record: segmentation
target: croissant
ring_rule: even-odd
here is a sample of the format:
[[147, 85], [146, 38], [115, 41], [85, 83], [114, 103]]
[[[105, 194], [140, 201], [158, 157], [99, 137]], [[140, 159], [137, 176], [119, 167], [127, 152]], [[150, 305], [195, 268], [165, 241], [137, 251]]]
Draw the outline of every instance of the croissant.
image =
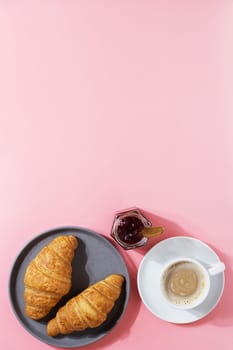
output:
[[82, 292], [68, 301], [65, 305], [59, 309], [55, 317], [47, 323], [47, 334], [50, 336], [55, 336], [59, 334], [68, 334], [74, 331], [82, 331], [89, 327], [93, 328], [97, 327], [103, 323], [112, 309], [117, 299], [119, 298], [124, 280], [123, 276], [116, 274], [112, 274], [106, 278], [90, 286]]
[[77, 237], [71, 236], [59, 236], [54, 239], [46, 246], [44, 246], [34, 259], [29, 263], [24, 276], [24, 287], [25, 312], [28, 317], [36, 320], [46, 316], [64, 295], [68, 293], [71, 287], [72, 261], [74, 255], [74, 251], [78, 245]]

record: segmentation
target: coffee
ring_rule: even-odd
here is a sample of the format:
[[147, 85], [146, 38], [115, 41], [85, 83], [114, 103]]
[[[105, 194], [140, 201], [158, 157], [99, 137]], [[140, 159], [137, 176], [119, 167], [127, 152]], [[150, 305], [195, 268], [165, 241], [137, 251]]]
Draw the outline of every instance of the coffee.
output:
[[164, 293], [170, 302], [176, 305], [187, 305], [191, 304], [197, 300], [201, 295], [205, 288], [205, 277], [203, 272], [198, 265], [191, 261], [180, 261], [168, 267], [168, 268], [165, 272], [162, 279]]

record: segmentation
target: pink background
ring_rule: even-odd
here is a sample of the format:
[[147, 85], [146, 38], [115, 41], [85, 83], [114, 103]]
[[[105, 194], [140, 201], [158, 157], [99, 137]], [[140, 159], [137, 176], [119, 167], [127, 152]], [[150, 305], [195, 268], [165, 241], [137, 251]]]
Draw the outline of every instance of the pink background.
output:
[[233, 200], [233, 104], [232, 100], [233, 82], [233, 3], [229, 0], [146, 0], [14, 1], [0, 0], [0, 221], [0, 267], [1, 293], [0, 330], [1, 348], [7, 350], [32, 348], [38, 350], [51, 348], [28, 334], [14, 316], [8, 301], [8, 284], [9, 272], [17, 254], [29, 240], [45, 230], [64, 225], [75, 225], [87, 227], [108, 236], [115, 211], [135, 205], [145, 210], [154, 223], [161, 223], [167, 228], [163, 238], [183, 234], [201, 239], [212, 246], [227, 265], [226, 286], [222, 300], [211, 314], [195, 324], [180, 326], [167, 323], [152, 315], [141, 302], [136, 287], [137, 268], [144, 254], [157, 239], [144, 249], [122, 253], [126, 259], [132, 279], [132, 292], [127, 311], [121, 321], [110, 334], [97, 343], [88, 346], [89, 350], [145, 348], [173, 349], [176, 343], [180, 350], [213, 349], [232, 349], [233, 306], [232, 299], [233, 282], [232, 273], [233, 222], [232, 218]]

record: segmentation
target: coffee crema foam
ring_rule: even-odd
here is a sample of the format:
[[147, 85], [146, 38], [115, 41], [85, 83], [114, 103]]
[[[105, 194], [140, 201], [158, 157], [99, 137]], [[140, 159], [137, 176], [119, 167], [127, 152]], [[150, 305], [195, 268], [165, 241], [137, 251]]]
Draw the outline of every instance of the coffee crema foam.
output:
[[163, 286], [164, 292], [167, 297], [171, 303], [178, 305], [188, 305], [196, 301], [204, 290], [205, 284], [205, 278], [203, 273], [199, 266], [192, 262], [186, 261], [181, 261], [181, 262], [174, 264], [168, 268], [163, 277]]

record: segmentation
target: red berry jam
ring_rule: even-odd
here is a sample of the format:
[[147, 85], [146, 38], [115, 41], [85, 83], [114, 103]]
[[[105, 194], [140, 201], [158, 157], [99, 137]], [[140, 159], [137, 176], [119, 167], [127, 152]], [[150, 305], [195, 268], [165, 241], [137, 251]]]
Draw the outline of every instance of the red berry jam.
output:
[[148, 239], [142, 235], [142, 231], [144, 227], [151, 227], [151, 222], [141, 213], [139, 209], [135, 208], [130, 209], [126, 210], [116, 213], [112, 228], [111, 235], [119, 245], [120, 245], [125, 249], [132, 249], [141, 246], [145, 245]]
[[134, 244], [139, 242], [143, 237], [141, 233], [142, 229], [144, 228], [144, 224], [142, 222], [138, 217], [132, 216], [128, 216], [124, 218], [123, 218], [119, 224], [117, 228], [117, 233], [120, 240], [128, 244]]

